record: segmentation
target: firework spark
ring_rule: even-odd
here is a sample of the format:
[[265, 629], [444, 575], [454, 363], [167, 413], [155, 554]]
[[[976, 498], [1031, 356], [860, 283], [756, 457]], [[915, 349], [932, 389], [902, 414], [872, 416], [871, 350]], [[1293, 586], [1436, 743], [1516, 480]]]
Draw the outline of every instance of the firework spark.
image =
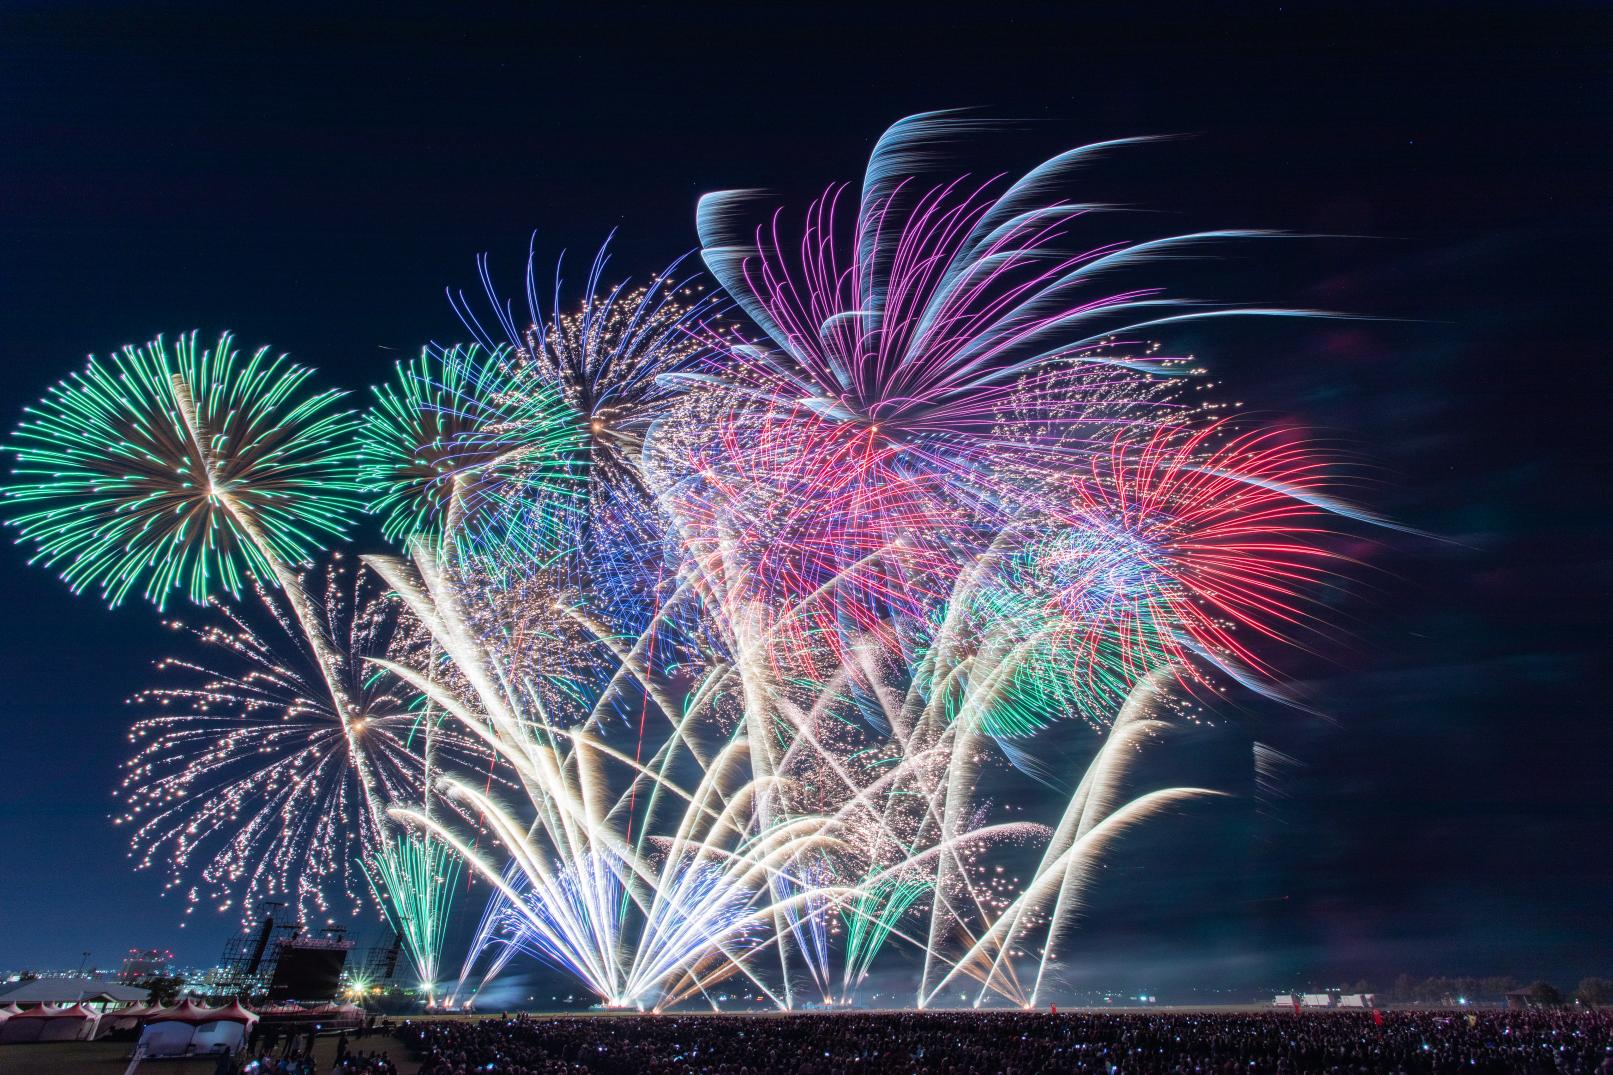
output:
[[185, 629], [200, 641], [205, 656], [167, 658], [158, 670], [180, 682], [143, 691], [132, 701], [157, 713], [137, 721], [130, 734], [136, 752], [126, 763], [121, 788], [126, 807], [117, 822], [132, 829], [130, 841], [138, 866], [166, 870], [168, 890], [185, 890], [193, 905], [206, 900], [249, 916], [255, 900], [284, 899], [301, 913], [328, 912], [339, 903], [356, 910], [361, 901], [361, 865], [384, 846], [373, 799], [422, 802], [428, 783], [427, 738], [435, 738], [430, 770], [459, 765], [485, 770], [488, 755], [466, 736], [438, 731], [401, 685], [364, 664], [365, 657], [400, 651], [400, 605], [367, 576], [335, 564], [324, 573], [322, 613], [329, 636], [338, 641], [349, 677], [344, 694], [354, 709], [337, 713], [320, 662], [297, 621], [273, 591], [259, 587], [264, 608], [270, 612], [268, 629], [257, 628], [243, 611], [214, 602], [213, 625]]

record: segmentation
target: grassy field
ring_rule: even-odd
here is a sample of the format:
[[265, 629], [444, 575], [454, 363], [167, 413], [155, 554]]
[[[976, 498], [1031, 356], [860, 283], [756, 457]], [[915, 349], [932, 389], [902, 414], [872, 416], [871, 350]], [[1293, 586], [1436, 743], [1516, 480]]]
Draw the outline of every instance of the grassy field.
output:
[[[121, 1075], [127, 1067], [131, 1044], [127, 1042], [104, 1042], [64, 1042], [33, 1044], [13, 1044], [0, 1046], [0, 1075]], [[211, 1058], [175, 1061], [145, 1061], [138, 1069], [138, 1075], [211, 1075], [215, 1064]], [[357, 1044], [358, 1052], [387, 1051], [402, 1075], [416, 1075], [419, 1066], [411, 1061], [395, 1039], [374, 1035]], [[322, 1075], [334, 1064], [336, 1049], [335, 1038], [320, 1038], [316, 1044], [316, 1071]]]

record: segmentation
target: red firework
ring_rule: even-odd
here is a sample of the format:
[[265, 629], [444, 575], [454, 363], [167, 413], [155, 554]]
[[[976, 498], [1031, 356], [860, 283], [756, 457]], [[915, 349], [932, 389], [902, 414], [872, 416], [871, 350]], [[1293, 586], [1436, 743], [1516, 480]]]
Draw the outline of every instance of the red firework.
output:
[[1326, 460], [1310, 445], [1281, 429], [1235, 433], [1223, 422], [1195, 429], [1161, 429], [1137, 443], [1119, 438], [1107, 452], [1094, 454], [1074, 481], [1069, 526], [1112, 527], [1138, 547], [1149, 571], [1161, 573], [1168, 583], [1153, 590], [1167, 606], [1155, 611], [1181, 642], [1220, 662], [1233, 661], [1264, 676], [1273, 674], [1256, 638], [1295, 645], [1326, 631], [1310, 595], [1329, 580], [1342, 557], [1332, 542]]

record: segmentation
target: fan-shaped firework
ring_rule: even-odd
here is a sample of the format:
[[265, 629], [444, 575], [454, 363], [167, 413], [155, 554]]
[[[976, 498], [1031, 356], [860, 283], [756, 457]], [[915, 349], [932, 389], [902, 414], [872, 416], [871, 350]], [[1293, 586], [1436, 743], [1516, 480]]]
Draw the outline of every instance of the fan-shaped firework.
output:
[[[702, 973], [712, 983], [740, 971], [732, 958], [749, 943], [750, 932], [779, 909], [766, 879], [819, 837], [809, 823], [755, 833], [733, 806], [748, 799], [744, 750], [729, 747], [703, 767], [696, 787], [684, 790], [667, 776], [667, 766], [688, 737], [676, 729], [659, 752], [642, 764], [598, 739], [609, 694], [643, 690], [668, 715], [676, 710], [638, 658], [642, 646], [632, 643], [621, 655], [621, 672], [575, 724], [561, 725], [517, 664], [522, 652], [491, 652], [459, 614], [459, 602], [428, 553], [417, 548], [415, 568], [387, 558], [371, 560], [421, 619], [472, 688], [463, 698], [442, 690], [408, 665], [387, 666], [485, 739], [517, 773], [533, 814], [518, 816], [464, 781], [445, 781], [448, 795], [479, 814], [514, 861], [512, 872], [497, 867], [446, 824], [413, 809], [396, 808], [394, 814], [445, 840], [495, 889], [514, 932], [510, 941], [574, 974], [609, 1005], [641, 1004], [664, 997], [673, 982]], [[651, 840], [629, 828], [640, 789], [646, 797], [645, 816], [654, 815], [658, 799], [687, 804], [672, 836]]]
[[416, 980], [429, 999], [434, 997], [441, 969], [440, 962], [456, 888], [462, 869], [461, 860], [446, 844], [429, 834], [405, 833], [393, 835], [366, 863], [374, 895], [414, 965]]
[[769, 348], [734, 348], [755, 381], [771, 393], [837, 420], [875, 427], [933, 465], [949, 468], [992, 463], [1004, 450], [1019, 453], [1038, 446], [1000, 435], [1005, 413], [1037, 416], [1048, 437], [1094, 423], [1093, 397], [1071, 389], [1067, 370], [1105, 370], [1146, 402], [1146, 377], [1173, 372], [1178, 362], [1117, 342], [1116, 335], [1201, 316], [1287, 312], [1244, 308], [1203, 312], [1153, 286], [1108, 290], [1101, 283], [1119, 270], [1189, 246], [1260, 233], [1225, 231], [1185, 234], [1136, 243], [1078, 241], [1074, 228], [1102, 207], [1068, 202], [1058, 191], [1063, 179], [1107, 150], [1139, 139], [1086, 146], [1060, 154], [1010, 184], [953, 179], [926, 186], [914, 169], [934, 160], [937, 145], [981, 123], [950, 113], [927, 113], [906, 118], [885, 131], [871, 157], [848, 230], [840, 225], [848, 188], [834, 187], [808, 208], [799, 241], [791, 243], [776, 214], [765, 226], [747, 226], [749, 191], [720, 192], [702, 198], [698, 220], [705, 263], [772, 342]]
[[478, 552], [499, 560], [548, 559], [563, 540], [565, 516], [579, 509], [587, 463], [580, 417], [551, 385], [541, 382], [509, 347], [425, 348], [415, 361], [399, 364], [396, 383], [375, 389], [376, 404], [366, 413], [361, 434], [361, 478], [372, 495], [371, 510], [382, 516], [383, 532], [394, 541], [424, 536], [438, 540], [450, 527], [465, 551]]
[[1101, 278], [1161, 250], [1211, 238], [1189, 235], [1135, 246], [1075, 242], [1075, 227], [1093, 208], [1060, 200], [1057, 180], [1104, 146], [1063, 154], [1014, 183], [945, 181], [927, 187], [907, 171], [939, 141], [972, 123], [946, 113], [904, 119], [876, 147], [850, 224], [843, 227], [845, 188], [834, 188], [810, 207], [797, 242], [775, 214], [761, 226], [748, 225], [747, 192], [724, 192], [703, 198], [698, 219], [705, 263], [767, 336], [761, 343], [723, 337], [727, 368], [693, 379], [683, 422], [658, 426], [656, 452], [700, 475], [668, 487], [684, 539], [717, 548], [743, 565], [765, 606], [840, 579], [826, 616], [867, 628], [892, 618], [932, 616], [958, 565], [1025, 510], [1045, 482], [1115, 431], [1187, 416], [1171, 384], [1186, 362], [1108, 333], [1169, 317], [1189, 317], [1148, 288], [1103, 291]]
[[227, 333], [211, 348], [199, 345], [193, 332], [169, 346], [161, 339], [88, 362], [85, 369], [54, 386], [17, 429], [9, 449], [17, 456], [16, 479], [5, 493], [20, 509], [12, 519], [24, 539], [37, 545], [36, 559], [57, 566], [75, 591], [96, 585], [114, 606], [136, 587], [160, 608], [176, 588], [200, 603], [217, 588], [238, 594], [248, 573], [275, 578], [271, 557], [295, 564], [347, 530], [356, 516], [352, 414], [335, 407], [341, 393], [307, 391], [311, 371], [263, 348], [243, 358]]

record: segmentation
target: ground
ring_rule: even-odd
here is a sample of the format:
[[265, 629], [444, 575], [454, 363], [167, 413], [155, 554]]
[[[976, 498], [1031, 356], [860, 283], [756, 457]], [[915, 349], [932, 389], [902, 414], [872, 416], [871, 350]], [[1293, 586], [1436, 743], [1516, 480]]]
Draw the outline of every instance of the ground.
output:
[[[121, 1075], [126, 1068], [131, 1045], [127, 1042], [66, 1042], [39, 1044], [19, 1044], [0, 1046], [0, 1075]], [[419, 1068], [396, 1039], [376, 1034], [357, 1044], [359, 1051], [387, 1051], [402, 1075], [415, 1075]], [[138, 1070], [138, 1075], [210, 1075], [213, 1062], [204, 1060], [184, 1061], [146, 1061]], [[1270, 1005], [1250, 1004], [1162, 1006], [1136, 1010], [1163, 1011], [1195, 1011], [1229, 1013], [1270, 1011]], [[334, 1064], [336, 1040], [333, 1036], [319, 1039], [316, 1045], [317, 1071], [322, 1075]], [[586, 1014], [594, 1018], [636, 1018], [638, 1013], [587, 1013], [571, 1012], [567, 1016]], [[459, 1019], [461, 1015], [416, 1015], [416, 1019]], [[498, 1014], [484, 1011], [471, 1018], [485, 1018]], [[756, 1012], [748, 1015], [780, 1015], [784, 1013]], [[1134, 1010], [1108, 1008], [1099, 1010]], [[867, 1010], [855, 1014], [870, 1014]]]
[[[0, 1075], [122, 1075], [127, 1066], [131, 1043], [103, 1041], [0, 1045]], [[146, 1061], [138, 1068], [138, 1075], [211, 1075], [214, 1061], [205, 1058], [192, 1060]], [[400, 1075], [415, 1075], [419, 1066], [408, 1057], [395, 1039], [376, 1035], [365, 1039], [359, 1046], [362, 1052], [386, 1050], [398, 1066]], [[336, 1038], [326, 1037], [316, 1043], [317, 1072], [323, 1075], [335, 1062]]]

